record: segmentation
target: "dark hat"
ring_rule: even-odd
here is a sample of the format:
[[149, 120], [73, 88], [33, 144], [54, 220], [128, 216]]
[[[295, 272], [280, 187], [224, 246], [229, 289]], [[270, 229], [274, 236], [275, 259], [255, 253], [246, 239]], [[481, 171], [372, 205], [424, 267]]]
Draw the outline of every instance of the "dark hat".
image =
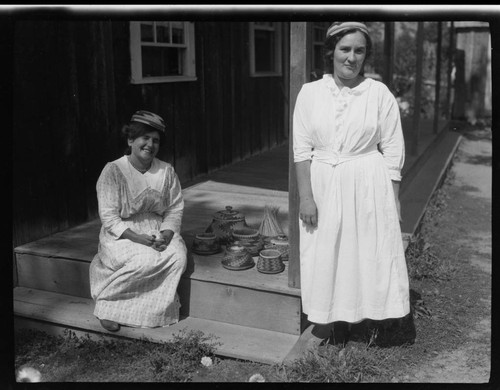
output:
[[165, 123], [163, 119], [158, 115], [148, 111], [140, 110], [135, 112], [132, 117], [130, 121], [133, 122], [139, 122], [150, 126], [162, 132], [165, 132]]

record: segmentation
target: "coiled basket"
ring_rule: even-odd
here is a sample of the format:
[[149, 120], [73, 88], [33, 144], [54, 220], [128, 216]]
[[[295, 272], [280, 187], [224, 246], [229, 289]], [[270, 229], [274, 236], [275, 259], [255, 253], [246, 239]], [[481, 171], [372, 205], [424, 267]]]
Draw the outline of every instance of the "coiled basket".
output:
[[273, 249], [265, 249], [259, 252], [259, 258], [257, 264], [257, 270], [262, 273], [270, 274], [274, 274], [282, 272], [286, 268], [281, 258], [281, 254], [279, 250]]

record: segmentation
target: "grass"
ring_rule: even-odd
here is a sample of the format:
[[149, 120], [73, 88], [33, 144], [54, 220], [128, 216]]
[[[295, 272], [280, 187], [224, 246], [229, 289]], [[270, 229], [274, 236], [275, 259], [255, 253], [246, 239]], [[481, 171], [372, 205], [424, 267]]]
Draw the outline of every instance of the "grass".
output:
[[[453, 278], [457, 270], [451, 258], [447, 260], [440, 257], [435, 253], [433, 245], [428, 242], [425, 234], [419, 233], [410, 240], [406, 253], [408, 272], [410, 280], [420, 280], [427, 279], [435, 281], [448, 281]], [[447, 206], [448, 195], [444, 188], [440, 188], [434, 194], [426, 210], [422, 223], [426, 226], [432, 225], [437, 222], [441, 214], [443, 213]], [[451, 174], [446, 180], [449, 184], [452, 180]]]
[[[480, 319], [490, 315], [489, 299], [492, 278], [470, 264], [469, 258], [478, 252], [477, 246], [471, 246], [470, 233], [485, 231], [491, 227], [491, 204], [483, 200], [469, 197], [462, 188], [454, 185], [454, 178], [450, 170], [443, 184], [433, 196], [426, 210], [419, 235], [410, 242], [407, 252], [407, 262], [410, 280], [411, 315], [401, 321], [368, 321], [352, 327], [353, 337], [345, 347], [327, 345], [289, 365], [267, 365], [239, 360], [217, 358], [214, 353], [218, 341], [200, 332], [181, 332], [170, 342], [162, 344], [153, 343], [146, 340], [129, 340], [117, 339], [102, 341], [80, 338], [68, 331], [63, 337], [49, 336], [43, 332], [17, 331], [15, 338], [15, 368], [30, 366], [40, 370], [44, 381], [77, 382], [248, 382], [252, 375], [259, 374], [268, 382], [411, 382], [424, 363], [429, 361], [441, 353], [454, 350], [468, 343], [468, 333]], [[205, 367], [201, 362], [203, 357], [209, 357], [213, 364]], [[471, 368], [480, 356], [469, 356]]]
[[400, 352], [399, 348], [381, 348], [371, 347], [370, 344], [354, 344], [350, 343], [346, 347], [334, 346], [329, 346], [321, 348], [316, 352], [297, 360], [290, 368], [282, 367], [282, 377], [286, 382], [345, 383], [350, 383], [391, 381], [393, 376], [390, 369], [392, 363], [400, 356]]
[[[253, 374], [260, 374], [266, 381], [275, 382], [374, 382], [382, 378], [391, 379], [390, 365], [401, 356], [399, 348], [379, 348], [372, 345], [373, 341], [352, 343], [345, 348], [334, 346], [323, 347], [317, 353], [306, 356], [294, 362], [291, 366], [279, 365], [267, 365], [229, 359], [220, 359], [214, 355], [214, 348], [217, 343], [211, 338], [200, 332], [178, 334], [172, 341], [161, 344], [140, 340], [107, 339], [95, 341], [87, 337], [77, 337], [72, 331], [67, 331], [64, 336], [50, 336], [43, 332], [34, 330], [21, 330], [16, 333], [15, 364], [16, 368], [31, 367], [40, 371], [44, 381], [70, 382], [157, 382], [226, 381], [233, 382], [248, 381]], [[210, 358], [212, 364], [206, 367], [201, 364], [203, 358]]]
[[190, 331], [189, 333], [183, 332], [174, 336], [173, 341], [161, 345], [161, 348], [153, 348], [149, 358], [153, 371], [155, 380], [160, 382], [187, 381], [190, 379], [190, 375], [195, 372], [203, 358], [208, 358], [212, 359], [214, 357], [215, 348], [219, 343], [212, 340], [212, 337], [204, 335], [200, 330], [196, 332]]
[[38, 369], [42, 374], [44, 381], [109, 381], [132, 382], [188, 382], [200, 365], [203, 357], [213, 359], [215, 348], [218, 344], [212, 336], [206, 336], [202, 332], [180, 331], [169, 343], [156, 343], [144, 339], [140, 340], [106, 339], [96, 341], [88, 337], [77, 337], [74, 332], [67, 330], [63, 336], [50, 336], [43, 332], [32, 330], [21, 330], [16, 333], [15, 356], [15, 365], [17, 369], [28, 366]]

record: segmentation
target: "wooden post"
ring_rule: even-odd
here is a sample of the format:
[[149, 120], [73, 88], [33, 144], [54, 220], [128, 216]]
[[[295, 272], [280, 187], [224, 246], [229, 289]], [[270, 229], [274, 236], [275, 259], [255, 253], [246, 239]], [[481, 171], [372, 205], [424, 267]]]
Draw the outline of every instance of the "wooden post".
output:
[[456, 49], [454, 53], [455, 76], [454, 85], [454, 95], [452, 113], [452, 119], [464, 120], [466, 116], [465, 115], [466, 100], [467, 92], [465, 78], [465, 51]]
[[383, 79], [388, 88], [392, 91], [393, 85], [394, 63], [394, 22], [385, 22], [384, 27], [385, 27], [384, 40], [384, 70]]
[[423, 32], [424, 22], [418, 22], [417, 35], [417, 47], [416, 70], [416, 75], [414, 87], [414, 102], [413, 125], [413, 141], [411, 149], [411, 153], [414, 157], [418, 154], [419, 132], [421, 101], [422, 77], [423, 48]]
[[446, 115], [446, 119], [449, 120], [451, 116], [451, 91], [453, 87], [451, 77], [453, 69], [454, 57], [453, 37], [454, 31], [454, 23], [451, 21], [449, 29], [449, 41], [448, 54], [447, 52], [448, 57], [448, 61], [447, 84], [447, 93], [445, 111]]
[[288, 286], [296, 288], [300, 288], [300, 264], [299, 241], [299, 200], [295, 166], [293, 159], [293, 114], [296, 98], [303, 84], [308, 82], [309, 76], [308, 72], [310, 57], [307, 52], [310, 47], [308, 43], [308, 22], [291, 22], [290, 31], [290, 110], [289, 163], [289, 243], [290, 247], [288, 270]]
[[284, 35], [283, 42], [283, 54], [284, 58], [283, 65], [283, 89], [285, 106], [284, 115], [284, 126], [283, 130], [285, 139], [290, 139], [290, 114], [291, 110], [290, 97], [290, 87], [289, 83], [290, 77], [290, 66], [289, 68], [290, 60], [290, 23], [283, 23], [284, 27], [283, 34]]
[[442, 36], [442, 22], [438, 22], [437, 28], [438, 28], [437, 32], [436, 65], [435, 93], [434, 112], [433, 131], [435, 135], [438, 131], [438, 129], [440, 114], [440, 95], [441, 73], [441, 58]]

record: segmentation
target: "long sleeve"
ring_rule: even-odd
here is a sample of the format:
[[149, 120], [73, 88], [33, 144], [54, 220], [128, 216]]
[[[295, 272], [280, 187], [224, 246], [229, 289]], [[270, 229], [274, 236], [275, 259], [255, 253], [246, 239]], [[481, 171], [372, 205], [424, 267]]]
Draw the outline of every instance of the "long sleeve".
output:
[[401, 122], [399, 107], [395, 98], [389, 90], [385, 89], [381, 100], [380, 111], [379, 127], [381, 136], [379, 145], [389, 172], [391, 180], [397, 181], [401, 181], [401, 172], [405, 158], [405, 148]]
[[180, 233], [183, 213], [184, 203], [180, 182], [177, 175], [174, 171], [172, 167], [169, 167], [169, 184], [167, 185], [167, 189], [169, 202], [168, 207], [163, 216], [163, 219], [160, 230], [162, 231], [167, 229], [171, 230], [175, 233]]
[[293, 119], [293, 142], [294, 162], [298, 162], [310, 160], [312, 155], [313, 143], [310, 133], [310, 128], [308, 110], [306, 85], [304, 85], [298, 94], [294, 110]]
[[112, 164], [108, 163], [104, 168], [97, 182], [96, 189], [97, 190], [98, 206], [99, 215], [104, 228], [109, 231], [112, 236], [117, 240], [127, 228], [120, 216], [120, 207], [121, 203], [120, 194], [120, 185], [117, 173], [118, 168]]

